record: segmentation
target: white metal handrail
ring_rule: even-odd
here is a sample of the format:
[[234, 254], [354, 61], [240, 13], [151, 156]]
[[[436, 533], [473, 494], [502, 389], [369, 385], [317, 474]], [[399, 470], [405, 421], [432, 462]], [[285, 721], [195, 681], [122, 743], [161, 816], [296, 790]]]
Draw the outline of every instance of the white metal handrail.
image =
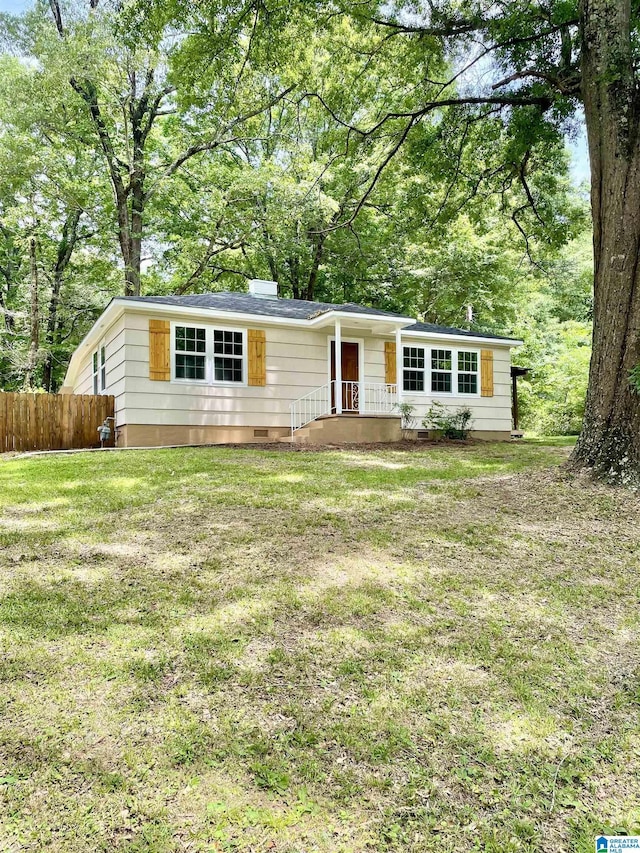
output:
[[365, 414], [398, 414], [397, 405], [398, 401], [396, 384], [388, 384], [361, 382], [360, 385], [360, 413]]
[[[313, 390], [291, 404], [291, 434], [312, 421], [336, 411], [336, 401], [340, 399], [342, 411], [346, 413], [372, 414], [397, 414], [397, 384], [392, 384], [346, 381], [339, 383], [334, 381]], [[341, 384], [341, 396], [338, 391], [337, 384]]]
[[292, 403], [290, 408], [291, 412], [291, 434], [305, 425], [322, 416], [330, 413], [331, 409], [331, 400], [330, 385], [326, 384], [315, 389]]

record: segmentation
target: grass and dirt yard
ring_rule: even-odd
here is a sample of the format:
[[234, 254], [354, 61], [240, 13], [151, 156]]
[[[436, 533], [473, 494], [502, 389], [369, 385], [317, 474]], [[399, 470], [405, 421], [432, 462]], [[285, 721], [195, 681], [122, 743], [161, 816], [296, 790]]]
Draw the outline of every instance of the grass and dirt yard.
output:
[[559, 467], [570, 448], [540, 441], [536, 443], [303, 452], [213, 448], [17, 457], [0, 461], [0, 851], [16, 851], [274, 851], [280, 853], [395, 851], [563, 851], [592, 852], [596, 832], [632, 831], [640, 822], [640, 728], [639, 609], [640, 497], [571, 479]]

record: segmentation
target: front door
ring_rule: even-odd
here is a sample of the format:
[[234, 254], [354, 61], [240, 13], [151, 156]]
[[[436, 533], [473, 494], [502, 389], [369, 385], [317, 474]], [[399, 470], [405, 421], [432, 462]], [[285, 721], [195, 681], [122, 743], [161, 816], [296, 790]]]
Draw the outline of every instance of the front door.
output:
[[[359, 395], [358, 391], [359, 373], [359, 343], [345, 341], [341, 343], [342, 363], [342, 412], [359, 412]], [[334, 381], [336, 377], [335, 350], [335, 341], [331, 340], [331, 369], [332, 391], [332, 412], [335, 412], [335, 388]]]

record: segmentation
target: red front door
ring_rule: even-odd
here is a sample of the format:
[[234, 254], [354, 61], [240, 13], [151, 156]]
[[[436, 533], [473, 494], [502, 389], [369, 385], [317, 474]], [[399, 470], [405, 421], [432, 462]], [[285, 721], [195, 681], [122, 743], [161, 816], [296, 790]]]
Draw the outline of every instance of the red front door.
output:
[[[359, 372], [359, 343], [347, 342], [342, 342], [341, 347], [342, 359], [342, 412], [359, 412], [358, 402], [359, 396], [358, 392]], [[335, 412], [335, 387], [333, 383], [336, 378], [335, 351], [335, 341], [331, 341], [331, 369], [332, 391], [332, 411]]]

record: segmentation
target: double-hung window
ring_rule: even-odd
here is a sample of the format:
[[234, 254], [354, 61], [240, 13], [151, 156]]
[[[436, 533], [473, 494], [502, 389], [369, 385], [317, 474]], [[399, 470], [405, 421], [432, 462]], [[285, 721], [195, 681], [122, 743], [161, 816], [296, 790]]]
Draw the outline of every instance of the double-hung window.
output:
[[445, 349], [431, 349], [431, 391], [434, 393], [452, 393], [452, 351]]
[[215, 329], [213, 333], [213, 351], [214, 381], [219, 382], [243, 382], [243, 336], [242, 332]]
[[457, 382], [459, 394], [477, 394], [478, 390], [478, 353], [473, 351], [458, 351], [458, 365]]
[[187, 379], [201, 381], [206, 381], [207, 354], [206, 329], [201, 327], [175, 326], [175, 378], [180, 379]]
[[403, 389], [406, 391], [412, 391], [423, 392], [425, 389], [425, 350], [421, 347], [405, 346], [403, 352]]

